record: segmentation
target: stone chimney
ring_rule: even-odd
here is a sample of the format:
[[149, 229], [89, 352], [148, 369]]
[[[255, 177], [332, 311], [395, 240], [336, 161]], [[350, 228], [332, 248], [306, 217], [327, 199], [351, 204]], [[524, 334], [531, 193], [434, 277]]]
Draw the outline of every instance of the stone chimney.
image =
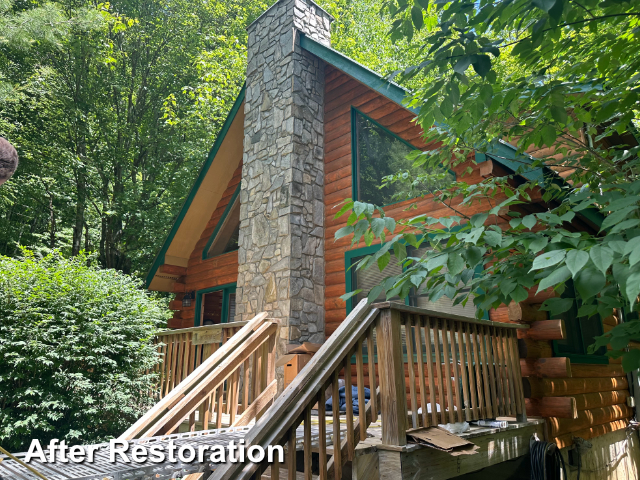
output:
[[324, 63], [300, 47], [300, 33], [329, 46], [331, 16], [310, 0], [279, 0], [249, 27], [244, 133], [244, 149], [241, 194], [239, 246], [239, 272], [237, 284], [237, 319], [248, 320], [258, 312], [265, 311], [282, 322], [281, 336], [278, 348], [279, 356], [287, 343], [301, 343], [305, 341], [320, 343], [324, 341], [324, 135]]

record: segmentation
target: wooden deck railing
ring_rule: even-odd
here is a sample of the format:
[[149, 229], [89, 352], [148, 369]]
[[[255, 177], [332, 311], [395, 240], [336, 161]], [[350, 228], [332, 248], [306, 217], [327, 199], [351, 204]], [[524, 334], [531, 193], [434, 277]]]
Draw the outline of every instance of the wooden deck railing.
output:
[[[238, 323], [223, 325], [222, 329], [229, 332], [225, 342], [220, 344], [213, 343], [201, 348], [187, 341], [185, 335], [193, 335], [194, 331], [170, 333], [169, 337], [174, 346], [165, 348], [183, 354], [176, 357], [184, 362], [180, 376], [179, 362], [169, 362], [168, 378], [173, 378], [172, 370], [176, 372], [175, 379], [183, 378], [178, 384], [164, 383], [171, 386], [163, 398], [123, 434], [118, 439], [125, 440], [148, 437], [176, 432], [185, 421], [190, 431], [233, 426], [243, 426], [260, 417], [271, 403], [277, 391], [275, 376], [275, 350], [278, 327], [277, 321], [267, 318], [267, 313], [261, 313], [238, 329]], [[201, 362], [188, 375], [184, 375], [186, 362], [191, 362], [192, 357]], [[201, 351], [201, 357], [196, 357]]]
[[158, 387], [156, 394], [158, 401], [164, 397], [225, 343], [228, 339], [240, 330], [248, 322], [235, 322], [214, 325], [172, 330], [167, 330], [157, 333], [156, 341], [162, 360], [157, 366], [155, 370], [158, 375]]
[[[390, 303], [369, 305], [363, 299], [250, 431], [245, 440], [245, 446], [286, 445], [285, 465], [252, 463], [223, 465], [214, 471], [212, 478], [229, 480], [256, 479], [270, 466], [270, 479], [279, 479], [281, 470], [286, 468], [288, 479], [296, 479], [297, 453], [296, 430], [302, 425], [303, 436], [302, 451], [305, 479], [318, 475], [320, 479], [341, 478], [343, 465], [354, 457], [356, 445], [367, 438], [367, 431], [380, 412], [383, 444], [401, 446], [406, 444], [406, 430], [411, 427], [493, 418], [499, 415], [514, 415], [524, 420], [524, 402], [515, 331], [526, 326], [483, 321]], [[341, 378], [345, 381], [346, 411], [340, 412], [338, 399]], [[334, 398], [330, 424], [324, 407], [328, 395]], [[351, 396], [352, 384], [357, 390], [359, 415], [355, 415]], [[365, 387], [371, 390], [370, 400], [365, 403]], [[313, 425], [311, 416], [317, 414], [318, 426]], [[315, 451], [319, 462], [312, 460]]]

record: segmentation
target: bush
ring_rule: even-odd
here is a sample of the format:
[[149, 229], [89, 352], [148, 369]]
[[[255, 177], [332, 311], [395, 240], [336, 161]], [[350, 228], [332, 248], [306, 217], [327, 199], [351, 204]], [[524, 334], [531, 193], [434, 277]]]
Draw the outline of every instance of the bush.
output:
[[33, 438], [48, 442], [52, 438], [66, 439], [68, 444], [92, 443], [104, 441], [121, 433], [153, 404], [154, 375], [147, 373], [158, 363], [158, 356], [151, 340], [158, 327], [166, 324], [167, 311], [158, 300], [143, 290], [141, 282], [114, 270], [104, 270], [90, 264], [90, 259], [83, 255], [67, 259], [56, 253], [37, 259], [32, 252], [24, 251], [24, 258], [16, 259], [0, 256], [0, 444], [13, 451], [25, 451]]

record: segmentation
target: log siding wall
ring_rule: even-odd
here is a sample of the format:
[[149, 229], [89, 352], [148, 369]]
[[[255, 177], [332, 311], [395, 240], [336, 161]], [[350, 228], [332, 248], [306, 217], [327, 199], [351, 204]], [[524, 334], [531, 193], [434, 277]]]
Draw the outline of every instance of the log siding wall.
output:
[[[187, 275], [178, 279], [179, 283], [184, 285], [184, 291], [188, 292], [235, 283], [238, 275], [238, 252], [234, 251], [211, 258], [203, 260], [202, 252], [223, 214], [241, 180], [242, 170], [242, 162], [237, 168], [225, 191], [190, 256], [187, 268]], [[184, 293], [177, 293], [175, 299], [171, 304], [174, 310], [174, 317], [169, 321], [168, 328], [186, 328], [194, 326], [195, 314], [195, 299], [190, 307], [182, 307], [181, 303]]]

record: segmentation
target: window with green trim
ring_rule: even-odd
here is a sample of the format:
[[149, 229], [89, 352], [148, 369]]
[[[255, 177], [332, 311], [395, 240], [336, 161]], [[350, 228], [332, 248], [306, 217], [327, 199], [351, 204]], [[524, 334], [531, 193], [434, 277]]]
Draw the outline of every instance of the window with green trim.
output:
[[[608, 363], [608, 357], [605, 356], [606, 352], [606, 347], [602, 347], [591, 356], [587, 351], [588, 347], [594, 343], [594, 337], [604, 334], [601, 317], [597, 315], [590, 317], [578, 317], [579, 306], [574, 303], [570, 310], [555, 317], [564, 320], [566, 332], [566, 339], [553, 341], [554, 355], [560, 357], [569, 357], [573, 363]], [[565, 298], [577, 298], [573, 284], [570, 280], [561, 296]]]
[[[349, 266], [353, 267], [347, 273], [350, 277], [350, 291], [361, 289], [362, 291], [353, 297], [352, 306], [367, 297], [373, 287], [381, 284], [384, 278], [402, 273], [402, 267], [395, 262], [391, 262], [381, 271], [375, 265], [367, 269], [357, 269], [353, 266], [362, 258], [375, 252], [379, 246], [367, 249], [373, 251], [364, 251], [359, 255], [352, 255], [349, 259]], [[433, 301], [422, 291], [413, 289], [405, 303], [409, 305], [432, 310], [440, 312], [475, 318], [476, 308], [471, 298], [464, 306], [461, 304], [453, 305], [453, 300], [444, 295]], [[426, 252], [428, 247], [419, 248], [407, 247], [407, 255], [413, 257], [422, 257]], [[376, 301], [386, 301], [386, 296], [382, 291]], [[389, 301], [401, 301], [398, 296]]]
[[222, 216], [203, 251], [203, 259], [209, 258], [233, 251], [238, 250], [239, 231], [240, 221], [240, 212], [239, 187], [230, 200]]
[[[405, 186], [398, 182], [380, 188], [384, 177], [401, 172], [409, 172], [414, 176], [425, 173], [425, 169], [413, 167], [413, 161], [405, 158], [417, 148], [356, 109], [352, 107], [352, 120], [353, 190], [353, 198], [360, 201], [380, 205], [386, 205], [399, 201], [393, 196], [403, 192]], [[442, 187], [452, 181], [452, 175], [443, 171], [444, 178], [434, 181], [433, 187]], [[424, 185], [420, 187], [428, 191], [428, 186]]]
[[236, 284], [229, 284], [231, 285], [220, 286], [202, 290], [196, 293], [196, 311], [195, 326], [215, 325], [216, 324], [234, 322], [236, 307]]

